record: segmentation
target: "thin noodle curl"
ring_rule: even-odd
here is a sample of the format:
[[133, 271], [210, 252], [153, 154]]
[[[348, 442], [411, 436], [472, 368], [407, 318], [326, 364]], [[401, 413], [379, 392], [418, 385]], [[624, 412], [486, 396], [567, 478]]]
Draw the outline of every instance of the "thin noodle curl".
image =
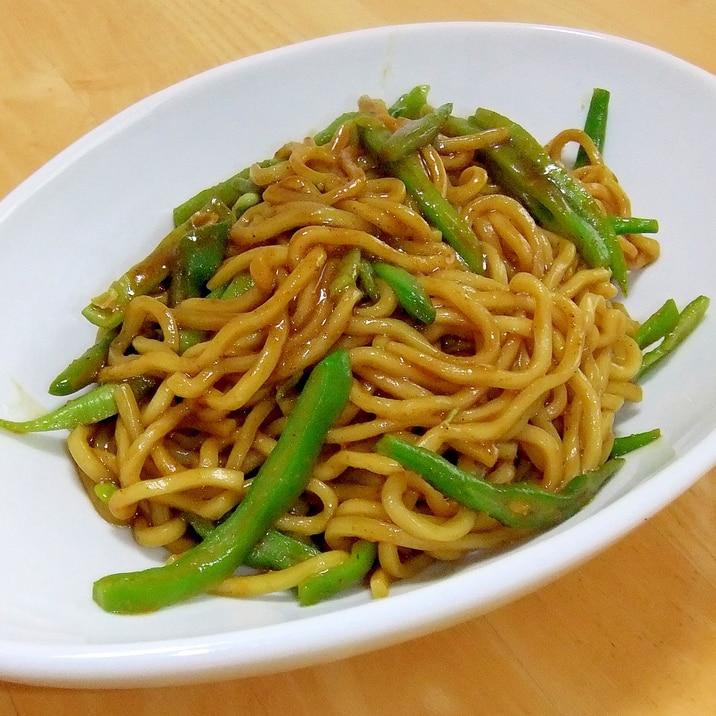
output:
[[[355, 540], [376, 541], [378, 558], [370, 582], [374, 595], [384, 595], [393, 581], [411, 577], [437, 561], [451, 561], [475, 550], [489, 550], [527, 534], [460, 506], [372, 449], [385, 432], [411, 439], [495, 483], [529, 479], [553, 491], [604, 462], [611, 448], [615, 415], [625, 402], [642, 398], [635, 380], [642, 357], [633, 337], [636, 325], [617, 301], [608, 270], [586, 268], [570, 242], [540, 228], [520, 204], [497, 188], [474, 157], [479, 146], [505, 140], [501, 136], [441, 137], [421, 152], [425, 173], [471, 225], [484, 246], [487, 274], [473, 274], [419, 213], [401, 182], [378, 172], [347, 123], [322, 147], [309, 139], [282, 146], [273, 165], [251, 168], [251, 179], [262, 191], [262, 201], [239, 217], [231, 227], [229, 254], [208, 285], [213, 291], [246, 272], [254, 283], [244, 295], [229, 299], [189, 298], [171, 307], [162, 293], [132, 298], [99, 380], [120, 381], [149, 375], [157, 386], [150, 395], [138, 399], [126, 385], [118, 391], [118, 418], [72, 431], [68, 448], [87, 486], [110, 483], [116, 488], [107, 505], [109, 519], [132, 526], [137, 542], [178, 552], [194, 543], [191, 519], [220, 520], [242, 500], [251, 478], [271, 451], [300, 389], [302, 376], [325, 355], [340, 345], [350, 354], [353, 376], [349, 405], [330, 431], [306, 492], [275, 526], [302, 540], [311, 539], [328, 551], [301, 567], [276, 573], [234, 576], [215, 590], [218, 595], [253, 595], [294, 587], [308, 576], [345, 561]], [[345, 255], [358, 247], [364, 260], [389, 262], [414, 274], [436, 308], [436, 320], [427, 327], [406, 318], [391, 287], [378, 280], [379, 297], [370, 300], [357, 284], [335, 290]], [[587, 150], [591, 163], [575, 174], [608, 214], [629, 216], [629, 199], [589, 139], [579, 131], [560, 133], [547, 149], [562, 164], [567, 145], [577, 143]], [[623, 239], [630, 268], [646, 265], [658, 256], [658, 244], [642, 236]], [[401, 121], [389, 118], [380, 104], [362, 100], [361, 106], [394, 128]], [[182, 331], [199, 332], [203, 339], [185, 350], [180, 348]]]

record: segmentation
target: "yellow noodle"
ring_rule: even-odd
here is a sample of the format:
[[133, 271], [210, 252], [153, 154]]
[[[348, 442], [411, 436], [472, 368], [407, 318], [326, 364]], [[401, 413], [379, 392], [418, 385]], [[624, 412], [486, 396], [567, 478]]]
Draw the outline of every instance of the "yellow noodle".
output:
[[[384, 175], [356, 140], [356, 127], [347, 121], [326, 144], [318, 147], [312, 139], [286, 143], [276, 154], [277, 163], [249, 171], [263, 198], [234, 221], [225, 260], [208, 284], [208, 290], [221, 289], [238, 276], [250, 275], [254, 286], [237, 298], [192, 297], [171, 306], [166, 284], [150, 295], [133, 297], [98, 379], [117, 382], [117, 418], [71, 431], [67, 446], [89, 491], [99, 482], [117, 486], [102, 510], [107, 519], [130, 525], [137, 542], [179, 553], [192, 545], [191, 516], [216, 522], [226, 517], [243, 499], [253, 476], [276, 445], [308, 370], [338, 346], [348, 351], [354, 378], [347, 407], [329, 433], [304, 493], [274, 526], [300, 539], [313, 540], [328, 551], [288, 570], [232, 576], [215, 590], [218, 595], [245, 596], [291, 589], [310, 576], [344, 562], [358, 538], [376, 543], [378, 556], [369, 578], [373, 596], [385, 596], [394, 580], [411, 578], [436, 561], [452, 561], [474, 550], [489, 550], [526, 536], [525, 531], [507, 528], [488, 515], [465, 509], [373, 449], [386, 432], [450, 457], [460, 467], [499, 485], [527, 479], [555, 491], [581, 472], [598, 467], [610, 456], [616, 414], [625, 402], [642, 399], [636, 380], [642, 354], [634, 339], [637, 324], [620, 304], [608, 269], [586, 267], [572, 243], [541, 228], [515, 199], [507, 195], [475, 158], [475, 150], [507, 140], [504, 130], [438, 138], [419, 152], [424, 172], [479, 237], [487, 265], [484, 276], [471, 272], [419, 210], [401, 181]], [[367, 298], [362, 274], [347, 288], [333, 289], [347, 252], [359, 248], [362, 261], [386, 261], [413, 274], [437, 311], [430, 326], [406, 317], [396, 294], [382, 278], [376, 281], [379, 297]], [[576, 143], [585, 148], [591, 164], [574, 173], [606, 213], [630, 216], [629, 198], [584, 132], [570, 130], [559, 134], [546, 148], [564, 166], [567, 146]], [[644, 236], [619, 237], [630, 270], [649, 264], [658, 257], [658, 243]], [[380, 101], [362, 98], [358, 106], [393, 130], [405, 124]], [[148, 396], [136, 397], [127, 379], [147, 375], [157, 383]], [[199, 341], [181, 353], [183, 331], [198, 332]]]
[[131, 361], [132, 357], [123, 355], [139, 332], [144, 322], [148, 319], [153, 319], [162, 330], [163, 338], [169, 350], [174, 353], [178, 350], [179, 342], [178, 329], [174, 315], [158, 300], [150, 296], [137, 296], [130, 303], [126, 311], [120, 333], [110, 346], [109, 357], [110, 362], [114, 364], [124, 361]]
[[340, 202], [339, 207], [348, 210], [369, 222], [382, 233], [394, 239], [401, 237], [431, 243], [435, 242], [433, 229], [419, 213], [410, 207], [403, 204], [398, 204], [388, 198], [368, 195], [357, 200], [345, 200]]
[[321, 534], [337, 509], [338, 501], [335, 493], [330, 485], [313, 477], [306, 486], [305, 493], [314, 495], [320, 500], [322, 509], [316, 514], [307, 515], [285, 514], [278, 519], [275, 524], [276, 528], [295, 534], [304, 536]]
[[237, 255], [227, 259], [207, 283], [207, 288], [214, 290], [230, 282], [233, 278], [257, 263], [267, 266], [276, 267], [285, 265], [288, 249], [284, 244], [258, 247], [244, 251]]
[[115, 473], [106, 466], [98, 456], [98, 451], [88, 443], [91, 432], [90, 426], [79, 425], [71, 431], [67, 441], [68, 451], [80, 470], [95, 483], [114, 481]]
[[377, 567], [370, 576], [370, 589], [372, 597], [378, 599], [388, 596], [392, 581], [390, 577], [382, 567]]
[[485, 188], [489, 180], [487, 172], [483, 167], [469, 166], [460, 173], [457, 183], [449, 185], [447, 189], [446, 196], [450, 203], [457, 207], [462, 207], [477, 197]]
[[298, 230], [293, 236], [289, 252], [289, 262], [293, 264], [300, 260], [313, 245], [345, 247], [357, 247], [374, 257], [399, 266], [410, 272], [417, 273], [428, 272], [438, 267], [448, 268], [456, 266], [457, 258], [454, 252], [448, 248], [446, 244], [433, 242], [434, 253], [426, 256], [406, 253], [398, 250], [366, 231], [347, 229], [338, 229], [326, 226], [312, 226]]
[[276, 371], [276, 377], [280, 380], [286, 379], [309, 367], [330, 351], [330, 347], [336, 343], [343, 333], [346, 326], [350, 320], [353, 308], [362, 295], [356, 288], [342, 292], [333, 310], [326, 321], [322, 324], [320, 332], [310, 340], [303, 340], [299, 337], [293, 343], [290, 354], [281, 362]]
[[142, 466], [154, 447], [165, 436], [185, 417], [189, 414], [191, 407], [189, 403], [182, 403], [167, 411], [163, 416], [152, 424], [131, 443], [122, 463], [119, 477], [122, 487], [142, 480], [141, 474]]
[[290, 589], [297, 586], [306, 579], [324, 572], [345, 562], [349, 556], [347, 552], [340, 550], [332, 550], [310, 558], [291, 567], [281, 570], [249, 575], [235, 575], [226, 579], [211, 591], [215, 594], [230, 597], [246, 597], [257, 596]]
[[370, 231], [371, 224], [349, 212], [317, 202], [302, 200], [294, 202], [290, 205], [279, 205], [269, 216], [261, 217], [261, 221], [248, 222], [253, 215], [247, 210], [245, 218], [236, 223], [231, 232], [232, 239], [241, 245], [250, 246], [266, 242], [286, 232], [306, 226], [332, 225], [351, 230]]
[[[399, 549], [396, 545], [384, 542], [378, 543], [378, 561], [380, 565], [380, 570], [384, 571], [385, 575], [394, 579], [409, 579], [415, 576], [432, 564], [435, 560], [432, 556], [427, 553], [419, 553], [408, 559], [404, 559]], [[382, 587], [387, 591], [387, 585]]]
[[142, 419], [142, 415], [133, 392], [127, 384], [120, 384], [115, 393], [115, 401], [117, 405], [119, 419], [126, 435], [127, 439], [134, 440], [138, 438], [147, 424]]
[[476, 513], [466, 508], [460, 508], [455, 515], [445, 519], [436, 519], [418, 512], [404, 503], [403, 494], [408, 488], [408, 481], [404, 473], [398, 472], [387, 477], [382, 492], [382, 498], [387, 513], [393, 523], [417, 537], [421, 537], [427, 540], [453, 542], [462, 538], [472, 530], [476, 519]]
[[392, 460], [372, 452], [365, 452], [347, 449], [343, 449], [320, 463], [314, 471], [314, 475], [318, 480], [329, 481], [333, 480], [345, 471], [348, 467], [367, 470], [374, 474], [381, 475], [387, 475], [395, 471], [395, 466]]
[[175, 517], [155, 525], [150, 525], [140, 518], [136, 519], [132, 526], [133, 536], [137, 543], [144, 547], [153, 548], [169, 545], [183, 536], [186, 530], [186, 524], [182, 518]]
[[205, 400], [209, 407], [224, 411], [236, 410], [244, 406], [249, 400], [269, 378], [279, 362], [283, 346], [287, 338], [289, 326], [288, 320], [284, 317], [271, 327], [262, 351], [251, 368], [244, 373], [241, 377], [227, 392], [218, 394], [212, 390], [206, 391]]
[[[447, 544], [439, 539], [427, 539], [412, 534], [391, 522], [364, 517], [339, 515], [330, 521], [326, 529], [325, 536], [328, 545], [333, 544], [335, 540], [349, 536], [353, 536], [375, 542], [387, 542], [401, 547], [423, 551], [441, 551]], [[498, 528], [489, 531], [470, 533], [449, 543], [452, 548], [465, 552], [494, 547], [521, 534], [519, 531], [509, 528]]]
[[186, 470], [181, 473], [154, 479], [141, 480], [130, 484], [115, 491], [109, 499], [108, 506], [115, 516], [120, 517], [133, 513], [139, 501], [157, 496], [208, 486], [234, 490], [240, 492], [243, 488], [244, 477], [243, 473], [218, 467], [214, 468], [200, 467]]
[[231, 447], [231, 451], [226, 460], [226, 466], [230, 469], [241, 469], [244, 462], [254, 441], [256, 433], [259, 427], [274, 408], [274, 403], [270, 400], [263, 400], [251, 409], [237, 433]]

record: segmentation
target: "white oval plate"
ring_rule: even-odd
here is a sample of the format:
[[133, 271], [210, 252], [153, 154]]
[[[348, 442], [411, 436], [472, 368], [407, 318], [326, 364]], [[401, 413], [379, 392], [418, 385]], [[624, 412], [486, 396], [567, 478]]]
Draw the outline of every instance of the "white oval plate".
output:
[[[544, 141], [564, 127], [581, 125], [592, 87], [606, 87], [613, 93], [606, 156], [632, 197], [634, 213], [660, 219], [663, 257], [634, 282], [628, 304], [634, 316], [643, 318], [670, 295], [681, 305], [699, 293], [713, 293], [716, 252], [711, 219], [716, 172], [716, 80], [711, 75], [659, 51], [624, 40], [565, 29], [506, 24], [452, 23], [384, 28], [330, 37], [243, 59], [182, 82], [131, 107], [63, 152], [0, 203], [0, 305], [4, 305], [0, 337], [0, 415], [20, 417], [52, 404], [45, 389], [58, 370], [88, 345], [94, 332], [79, 314], [88, 299], [150, 250], [169, 225], [171, 207], [197, 191], [272, 153], [282, 142], [315, 132], [366, 94], [392, 99], [417, 84], [430, 84], [433, 103], [452, 101], [462, 114], [482, 104], [514, 117]], [[522, 546], [481, 561], [477, 559], [395, 587], [390, 597], [376, 602], [361, 590], [312, 608], [299, 608], [289, 595], [241, 601], [207, 597], [148, 616], [121, 617], [103, 613], [91, 600], [91, 582], [109, 572], [132, 570], [159, 563], [161, 557], [134, 546], [126, 532], [101, 522], [78, 486], [60, 435], [0, 436], [2, 462], [0, 540], [0, 678], [51, 685], [134, 686], [179, 683], [251, 675], [304, 666], [381, 647], [436, 630], [495, 607], [541, 585], [595, 554], [670, 502], [716, 463], [716, 333], [711, 315], [673, 360], [645, 384], [645, 402], [623, 416], [620, 427], [625, 433], [660, 426], [664, 440], [630, 457], [628, 464], [587, 509], [563, 525]]]

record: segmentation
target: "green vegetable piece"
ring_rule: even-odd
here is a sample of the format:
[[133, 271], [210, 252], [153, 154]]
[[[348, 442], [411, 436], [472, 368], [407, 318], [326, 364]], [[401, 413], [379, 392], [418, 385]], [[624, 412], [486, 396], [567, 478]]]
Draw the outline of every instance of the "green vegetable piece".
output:
[[430, 88], [429, 85], [417, 85], [408, 92], [400, 96], [392, 106], [388, 110], [389, 114], [394, 117], [402, 117], [410, 119], [416, 119], [420, 117], [426, 104]]
[[[90, 425], [116, 415], [117, 407], [115, 399], [116, 383], [106, 383], [97, 385], [87, 392], [69, 400], [57, 408], [39, 417], [25, 421], [15, 421], [0, 419], [0, 428], [17, 433], [45, 432], [59, 430], [70, 430], [80, 425]], [[159, 383], [159, 379], [148, 376], [138, 376], [127, 381], [138, 400], [142, 398]]]
[[279, 570], [288, 568], [320, 554], [320, 550], [314, 545], [297, 539], [275, 529], [269, 529], [263, 537], [254, 547], [244, 561], [247, 566], [257, 569]]
[[[456, 252], [470, 269], [477, 273], [485, 273], [485, 258], [476, 235], [468, 223], [458, 212], [441, 194], [423, 170], [419, 156], [415, 153], [394, 162], [385, 163], [384, 168], [387, 173], [401, 180], [427, 220], [442, 233], [443, 238]], [[389, 140], [391, 132], [378, 122], [362, 116], [360, 122], [362, 142], [374, 156], [379, 157], [385, 142]]]
[[347, 122], [353, 119], [358, 115], [358, 111], [350, 111], [342, 114], [336, 118], [326, 127], [322, 130], [316, 133], [313, 137], [314, 142], [319, 146], [328, 143], [333, 137], [338, 129]]
[[661, 437], [661, 432], [659, 428], [648, 431], [624, 436], [616, 437], [610, 454], [610, 458], [615, 458], [620, 457], [640, 448], [652, 443]]
[[323, 444], [326, 433], [347, 403], [352, 383], [349, 357], [345, 350], [337, 350], [318, 363], [312, 371], [288, 419], [281, 437], [253, 480], [246, 496], [231, 515], [214, 529], [203, 541], [170, 564], [137, 572], [108, 575], [94, 583], [93, 598], [106, 611], [120, 613], [139, 613], [153, 611], [182, 601], [207, 591], [231, 574], [242, 564], [276, 519], [292, 505], [304, 489]]
[[689, 303], [681, 312], [676, 324], [657, 346], [643, 356], [642, 366], [637, 376], [637, 380], [641, 379], [674, 353], [674, 352], [696, 328], [704, 317], [710, 302], [708, 297], [701, 295]]
[[[246, 558], [245, 565], [257, 569], [269, 569], [274, 570], [285, 569], [320, 554], [320, 550], [311, 543], [301, 541], [275, 529], [271, 528], [266, 533], [256, 544]], [[217, 526], [214, 522], [190, 513], [185, 513], [184, 517], [201, 539], [206, 539]]]
[[[168, 234], [151, 254], [112, 284], [110, 288], [83, 310], [83, 315], [94, 324], [108, 329], [107, 333], [54, 379], [50, 387], [50, 393], [54, 395], [68, 395], [92, 383], [106, 359], [109, 345], [116, 334], [114, 330], [122, 321], [126, 307], [133, 296], [148, 293], [160, 285], [171, 273], [170, 300], [174, 305], [184, 298], [201, 294], [206, 283], [222, 262], [228, 239], [230, 213], [226, 207], [215, 202], [205, 207], [204, 211], [224, 217], [219, 221], [196, 227], [189, 221]], [[197, 341], [195, 336], [190, 336], [183, 349]]]
[[183, 223], [169, 232], [149, 255], [136, 264], [110, 285], [106, 291], [93, 299], [88, 306], [83, 309], [82, 315], [94, 325], [108, 330], [119, 326], [123, 319], [126, 308], [132, 298], [138, 295], [146, 295], [161, 285], [170, 275], [174, 267], [179, 244], [182, 237], [197, 225], [203, 225], [208, 218], [213, 223], [231, 218], [231, 211], [219, 201], [212, 201], [193, 214]]
[[451, 246], [473, 272], [480, 274], [485, 272], [485, 258], [478, 239], [471, 227], [457, 211], [440, 193], [424, 172], [417, 156], [411, 156], [388, 166], [389, 172], [401, 180], [420, 207], [423, 214], [442, 234], [444, 240]]
[[356, 248], [351, 248], [342, 259], [339, 265], [337, 274], [330, 286], [330, 291], [331, 295], [336, 295], [348, 288], [356, 285], [362, 259], [360, 249]]
[[[610, 95], [609, 91], [601, 88], [594, 88], [584, 125], [584, 132], [591, 138], [600, 154], [603, 153], [606, 135]], [[574, 168], [581, 168], [589, 163], [588, 156], [582, 147], [579, 147], [575, 161]]]
[[187, 523], [202, 540], [209, 536], [217, 526], [218, 523], [190, 512], [183, 512], [182, 515], [184, 519]]
[[119, 489], [116, 484], [109, 482], [101, 482], [94, 485], [94, 492], [97, 498], [102, 502], [106, 504], [114, 493]]
[[382, 262], [373, 262], [374, 272], [387, 283], [393, 290], [399, 303], [411, 317], [425, 324], [431, 324], [436, 319], [436, 310], [429, 296], [415, 276], [400, 267]]
[[449, 103], [429, 112], [418, 119], [411, 120], [391, 134], [383, 143], [378, 153], [379, 160], [390, 163], [399, 161], [433, 142], [452, 111], [452, 104]]
[[93, 424], [117, 414], [117, 407], [115, 399], [116, 384], [104, 384], [95, 387], [91, 391], [70, 400], [56, 409], [37, 418], [25, 421], [15, 421], [0, 419], [0, 428], [17, 433], [26, 433], [62, 430], [70, 430], [80, 425]]
[[634, 337], [635, 341], [642, 350], [662, 339], [671, 332], [673, 331], [679, 320], [679, 311], [677, 305], [673, 299], [668, 299], [663, 305], [640, 325]]
[[377, 284], [375, 271], [372, 263], [367, 260], [362, 260], [359, 265], [358, 272], [358, 278], [361, 288], [365, 294], [369, 297], [371, 301], [377, 301], [380, 297], [380, 292]]
[[[203, 210], [207, 205], [219, 203], [224, 205], [230, 209], [235, 209], [235, 213], [239, 214], [249, 206], [245, 205], [255, 203], [255, 196], [247, 200], [242, 198], [246, 195], [258, 194], [260, 199], [259, 189], [250, 179], [250, 167], [246, 167], [238, 173], [215, 185], [202, 190], [182, 203], [173, 210], [173, 216], [175, 228], [190, 221], [194, 214]], [[257, 162], [260, 167], [271, 166], [281, 161], [275, 157]]]
[[221, 299], [228, 299], [240, 297], [252, 289], [256, 285], [249, 272], [243, 272], [236, 275], [221, 294]]
[[223, 261], [228, 241], [230, 225], [229, 221], [225, 220], [216, 223], [203, 225], [188, 232], [180, 239], [170, 285], [169, 300], [171, 305], [176, 305], [186, 298], [202, 296], [207, 282], [214, 274]]
[[247, 270], [235, 275], [229, 283], [218, 287], [210, 292], [206, 297], [214, 299], [227, 299], [236, 298], [241, 296], [255, 286], [252, 276]]
[[510, 135], [510, 142], [486, 148], [479, 153], [492, 176], [524, 205], [540, 225], [549, 230], [559, 233], [574, 242], [585, 262], [591, 267], [608, 267], [623, 293], [627, 293], [627, 271], [626, 262], [617, 237], [608, 219], [586, 189], [566, 171], [554, 162], [536, 139], [517, 123], [493, 111], [480, 108], [470, 120], [481, 129], [508, 128]]
[[100, 369], [105, 365], [111, 342], [117, 336], [117, 331], [110, 331], [103, 335], [78, 358], [71, 362], [50, 384], [49, 393], [55, 396], [66, 396], [74, 393], [86, 387], [95, 381]]
[[193, 346], [208, 340], [209, 336], [209, 332], [199, 329], [181, 329], [179, 332], [179, 353], [180, 355]]
[[658, 233], [659, 229], [659, 225], [658, 220], [651, 218], [629, 217], [621, 217], [609, 216], [608, 220], [611, 225], [613, 230], [617, 235], [630, 234], [635, 234]]
[[238, 219], [246, 210], [256, 205], [262, 201], [262, 196], [258, 192], [248, 191], [241, 195], [232, 206], [232, 215], [234, 219]]
[[407, 469], [417, 473], [440, 492], [472, 510], [483, 512], [508, 526], [527, 529], [545, 529], [558, 524], [575, 514], [590, 502], [601, 487], [618, 469], [624, 463], [622, 458], [609, 459], [600, 469], [574, 477], [561, 492], [552, 492], [533, 484], [525, 482], [500, 485], [494, 485], [454, 465], [438, 454], [390, 435], [384, 435], [376, 445], [377, 452], [393, 459]]
[[302, 606], [310, 606], [329, 598], [363, 580], [374, 564], [377, 554], [377, 544], [363, 540], [357, 540], [352, 547], [350, 557], [343, 563], [311, 577], [307, 579], [298, 585], [298, 600]]
[[218, 201], [230, 208], [232, 208], [242, 195], [256, 192], [257, 188], [249, 178], [249, 167], [214, 186], [204, 189], [178, 206], [173, 211], [174, 226], [177, 227], [190, 220], [193, 215], [214, 201]]

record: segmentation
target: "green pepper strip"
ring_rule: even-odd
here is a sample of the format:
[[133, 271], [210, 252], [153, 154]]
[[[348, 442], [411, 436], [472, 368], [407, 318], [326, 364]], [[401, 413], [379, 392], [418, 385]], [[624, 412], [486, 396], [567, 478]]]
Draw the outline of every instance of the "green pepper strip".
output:
[[83, 309], [82, 315], [93, 324], [101, 328], [112, 329], [121, 324], [126, 308], [132, 297], [147, 294], [158, 287], [163, 281], [169, 277], [175, 263], [177, 250], [182, 237], [197, 225], [228, 219], [231, 215], [227, 206], [217, 201], [212, 201], [193, 214], [188, 220], [168, 233], [148, 256], [128, 270], [103, 293], [92, 300], [88, 306]]
[[657, 219], [636, 217], [621, 217], [609, 216], [608, 220], [616, 235], [633, 234], [658, 233], [659, 229], [659, 224]]
[[[603, 153], [606, 135], [610, 95], [609, 91], [601, 88], [594, 88], [584, 125], [584, 132], [591, 138], [600, 154]], [[582, 147], [579, 147], [573, 168], [580, 168], [587, 165], [589, 161], [588, 155]]]
[[[353, 545], [350, 558], [339, 566], [327, 570], [307, 579], [298, 586], [298, 600], [304, 606], [311, 605], [328, 598], [362, 580], [373, 565], [377, 552], [377, 545], [360, 539]], [[267, 570], [279, 570], [288, 568], [320, 554], [320, 550], [315, 545], [301, 541], [275, 529], [271, 528], [253, 548], [245, 560], [245, 565], [254, 569]], [[214, 523], [192, 515], [185, 515], [187, 520], [202, 539], [206, 539], [216, 527]]]
[[169, 302], [173, 307], [187, 298], [202, 296], [209, 279], [213, 276], [223, 261], [229, 236], [230, 223], [227, 219], [218, 222], [197, 227], [182, 236], [177, 247], [169, 291]]
[[[320, 550], [312, 544], [301, 541], [275, 529], [270, 528], [254, 547], [246, 558], [245, 565], [257, 569], [269, 569], [274, 570], [285, 569], [320, 554]], [[185, 513], [184, 517], [200, 538], [206, 539], [216, 527], [216, 523], [190, 513]]]
[[253, 480], [246, 496], [230, 516], [199, 544], [169, 564], [137, 572], [108, 575], [94, 583], [93, 598], [106, 611], [120, 613], [139, 613], [153, 611], [208, 591], [238, 568], [277, 518], [292, 506], [305, 487], [328, 430], [347, 402], [352, 382], [349, 357], [346, 351], [338, 350], [324, 358], [312, 371], [277, 443]]
[[228, 299], [240, 297], [256, 285], [249, 271], [243, 271], [234, 276], [230, 282], [214, 289], [207, 294], [206, 298], [213, 299]]
[[702, 295], [690, 302], [680, 313], [678, 321], [671, 331], [664, 337], [660, 344], [644, 355], [641, 368], [637, 376], [637, 380], [641, 379], [672, 354], [676, 349], [695, 329], [704, 317], [710, 302], [708, 297]]
[[223, 299], [230, 299], [240, 297], [256, 286], [252, 276], [249, 272], [243, 272], [236, 275], [226, 287], [222, 289], [219, 297]]
[[[57, 408], [36, 418], [25, 421], [15, 421], [0, 419], [0, 428], [17, 433], [46, 432], [60, 430], [71, 430], [80, 425], [90, 425], [116, 415], [117, 409], [115, 398], [117, 383], [106, 383], [97, 385], [87, 392], [66, 402]], [[145, 376], [137, 376], [126, 381], [139, 400], [157, 385], [158, 379]]]
[[377, 553], [377, 544], [363, 540], [357, 540], [352, 547], [350, 557], [344, 562], [337, 566], [315, 575], [305, 580], [298, 585], [298, 601], [303, 606], [310, 606], [329, 598], [363, 580], [373, 566]]
[[481, 129], [506, 128], [510, 134], [510, 142], [482, 149], [479, 153], [492, 176], [524, 205], [539, 224], [545, 228], [565, 236], [575, 243], [582, 257], [590, 267], [608, 267], [623, 293], [627, 293], [627, 271], [626, 262], [617, 237], [607, 217], [584, 187], [566, 171], [555, 163], [535, 138], [515, 122], [493, 111], [480, 108], [468, 123]]
[[[414, 153], [397, 161], [385, 163], [384, 168], [387, 173], [403, 182], [409, 194], [413, 197], [426, 219], [442, 233], [443, 238], [456, 252], [471, 270], [477, 273], [485, 273], [485, 258], [476, 235], [468, 223], [458, 212], [441, 194], [424, 171], [418, 154]], [[363, 115], [359, 120], [362, 141], [370, 153], [376, 157], [380, 156], [383, 145], [391, 137], [391, 132], [381, 124]]]
[[68, 401], [56, 409], [37, 418], [25, 421], [15, 421], [0, 419], [0, 428], [17, 433], [28, 433], [72, 429], [80, 425], [92, 424], [113, 416], [118, 412], [115, 400], [115, 392], [118, 385], [109, 383], [97, 386], [90, 391]]
[[314, 545], [299, 540], [274, 529], [269, 529], [261, 539], [253, 548], [245, 560], [245, 564], [251, 568], [275, 570], [286, 569], [319, 554], [320, 550]]
[[634, 335], [634, 339], [641, 350], [645, 350], [644, 349], [660, 340], [673, 331], [679, 320], [679, 311], [674, 299], [667, 299], [667, 301], [655, 312], [648, 317], [639, 327]]
[[441, 128], [452, 112], [452, 104], [449, 103], [430, 111], [418, 119], [410, 120], [386, 138], [378, 152], [378, 157], [381, 162], [392, 163], [401, 160], [433, 142], [439, 133]]
[[[82, 312], [94, 324], [111, 328], [108, 332], [57, 376], [50, 385], [49, 393], [53, 395], [68, 395], [92, 383], [105, 363], [111, 341], [116, 335], [115, 329], [123, 319], [124, 311], [132, 296], [149, 292], [171, 274], [170, 301], [173, 306], [185, 298], [201, 295], [206, 283], [215, 272], [223, 259], [228, 240], [229, 222], [225, 219], [196, 227], [188, 222], [168, 234], [153, 253], [115, 282], [105, 295], [111, 300], [110, 308], [103, 307], [104, 301], [100, 296]], [[229, 211], [215, 204], [207, 208], [227, 216]], [[189, 344], [199, 341], [191, 337]]]
[[373, 264], [367, 260], [362, 260], [359, 265], [358, 270], [358, 278], [361, 290], [368, 296], [371, 301], [377, 301], [380, 297], [380, 292], [376, 280], [376, 276]]
[[328, 143], [333, 137], [338, 129], [347, 122], [353, 119], [358, 115], [358, 111], [350, 111], [340, 115], [331, 122], [328, 126], [316, 133], [313, 137], [314, 142], [319, 146]]
[[655, 441], [661, 437], [661, 432], [659, 428], [626, 436], [615, 437], [612, 449], [610, 453], [610, 458], [615, 458], [620, 457]]
[[201, 210], [207, 205], [217, 200], [231, 209], [242, 195], [257, 193], [257, 187], [249, 178], [249, 168], [245, 168], [240, 172], [213, 186], [202, 190], [178, 206], [174, 208], [173, 213], [174, 226], [178, 227], [188, 221], [197, 212]]
[[507, 526], [528, 529], [544, 529], [558, 524], [576, 513], [590, 502], [601, 487], [617, 470], [624, 462], [620, 457], [610, 460], [597, 470], [574, 477], [561, 492], [552, 492], [533, 484], [524, 482], [501, 485], [494, 485], [457, 467], [438, 454], [390, 435], [384, 435], [376, 445], [377, 452], [396, 461], [406, 469], [417, 473], [440, 492], [472, 510], [484, 512]]
[[[108, 310], [92, 304], [83, 312], [94, 324], [113, 327], [57, 376], [50, 385], [49, 392], [53, 395], [69, 395], [91, 384], [106, 361], [110, 343], [116, 335], [116, 328], [123, 319], [124, 310], [132, 295], [148, 292], [171, 274], [170, 302], [174, 305], [184, 298], [201, 295], [206, 283], [216, 270], [223, 259], [228, 240], [229, 222], [226, 219], [196, 227], [189, 223], [169, 233], [150, 256], [119, 279], [107, 293], [113, 293], [113, 307]], [[199, 341], [198, 336], [189, 336], [182, 346], [182, 350], [190, 345]], [[229, 213], [218, 204], [214, 204], [206, 210], [218, 211], [225, 216]]]
[[362, 259], [360, 248], [354, 247], [348, 251], [341, 260], [335, 277], [331, 283], [329, 290], [331, 295], [335, 296], [351, 286], [355, 286], [359, 272]]
[[262, 200], [262, 195], [257, 191], [247, 191], [238, 198], [231, 208], [233, 220], [240, 218], [243, 213], [253, 206], [259, 204]]
[[403, 182], [407, 190], [418, 204], [423, 214], [433, 226], [440, 230], [443, 238], [463, 260], [469, 269], [478, 274], [485, 273], [485, 257], [477, 237], [469, 224], [441, 194], [425, 173], [418, 157], [415, 155], [387, 166], [388, 172]]
[[408, 92], [402, 95], [393, 103], [388, 110], [389, 114], [394, 117], [402, 117], [410, 119], [416, 119], [420, 117], [427, 103], [428, 94], [430, 89], [429, 85], [417, 85]]
[[417, 278], [404, 269], [400, 267], [382, 262], [373, 262], [373, 268], [378, 277], [382, 278], [393, 290], [400, 305], [411, 317], [425, 324], [432, 324], [436, 317], [436, 310], [429, 296]]
[[66, 396], [76, 392], [95, 382], [99, 371], [105, 364], [111, 343], [118, 333], [115, 329], [104, 334], [78, 358], [72, 361], [50, 384], [49, 393], [54, 396]]

